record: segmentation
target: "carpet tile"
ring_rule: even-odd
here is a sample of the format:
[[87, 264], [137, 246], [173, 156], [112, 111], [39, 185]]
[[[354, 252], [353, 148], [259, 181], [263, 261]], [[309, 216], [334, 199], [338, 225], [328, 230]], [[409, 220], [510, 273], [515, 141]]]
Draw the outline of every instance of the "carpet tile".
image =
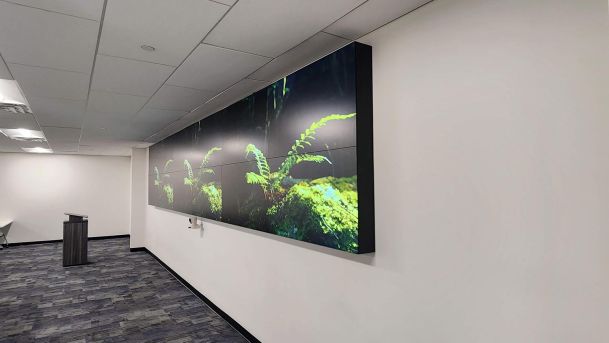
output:
[[54, 243], [18, 246], [0, 250], [0, 342], [71, 342], [180, 342], [248, 342], [239, 333], [178, 281], [151, 256], [145, 252], [129, 252], [129, 238], [89, 241], [89, 265], [62, 268], [62, 243]]

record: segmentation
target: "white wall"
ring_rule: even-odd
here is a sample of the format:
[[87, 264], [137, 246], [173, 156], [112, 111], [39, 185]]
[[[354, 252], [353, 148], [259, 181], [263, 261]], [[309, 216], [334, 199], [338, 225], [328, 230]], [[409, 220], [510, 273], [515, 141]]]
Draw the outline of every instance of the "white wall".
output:
[[89, 214], [89, 237], [125, 234], [129, 234], [129, 212], [130, 184], [129, 175], [130, 161], [129, 157], [24, 154], [17, 153], [0, 153], [0, 220], [14, 220], [8, 238], [11, 243], [61, 239], [63, 234], [62, 223], [67, 217], [62, 214], [66, 211]]
[[146, 207], [141, 205], [147, 203], [147, 177], [142, 177], [142, 175], [146, 175], [148, 166], [147, 149], [143, 149], [133, 148], [131, 154], [130, 180], [131, 184], [131, 194], [130, 207], [131, 211], [130, 222], [130, 248], [144, 247], [146, 236]]
[[377, 253], [359, 257], [219, 223], [207, 223], [203, 231], [186, 230], [186, 217], [147, 206], [146, 247], [264, 342], [609, 342], [609, 36], [607, 0], [437, 0], [362, 39], [373, 46]]

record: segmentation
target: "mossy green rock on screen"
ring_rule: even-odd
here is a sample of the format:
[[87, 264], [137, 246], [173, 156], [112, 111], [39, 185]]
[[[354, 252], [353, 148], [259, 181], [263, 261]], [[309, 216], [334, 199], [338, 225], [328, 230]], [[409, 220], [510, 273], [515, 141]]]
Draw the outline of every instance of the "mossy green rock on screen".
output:
[[271, 219], [271, 226], [278, 235], [313, 242], [351, 252], [357, 251], [358, 245], [357, 237], [358, 223], [358, 207], [357, 176], [343, 178], [326, 177], [308, 181], [302, 181], [291, 187], [282, 201], [269, 209], [268, 213]]

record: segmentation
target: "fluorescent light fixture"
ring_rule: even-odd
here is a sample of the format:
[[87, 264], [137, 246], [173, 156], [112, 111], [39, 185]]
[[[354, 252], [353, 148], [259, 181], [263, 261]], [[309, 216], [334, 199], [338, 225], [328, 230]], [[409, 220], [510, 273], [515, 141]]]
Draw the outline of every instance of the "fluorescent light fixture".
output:
[[9, 138], [15, 140], [22, 141], [26, 141], [33, 142], [31, 141], [40, 142], [45, 142], [46, 140], [43, 132], [41, 131], [20, 128], [16, 129], [0, 129], [0, 132]]
[[0, 79], [0, 110], [7, 111], [13, 113], [32, 113], [31, 109], [20, 87], [16, 80]]
[[51, 149], [39, 147], [34, 147], [36, 148], [20, 148], [24, 151], [30, 153], [53, 153], [53, 150]]

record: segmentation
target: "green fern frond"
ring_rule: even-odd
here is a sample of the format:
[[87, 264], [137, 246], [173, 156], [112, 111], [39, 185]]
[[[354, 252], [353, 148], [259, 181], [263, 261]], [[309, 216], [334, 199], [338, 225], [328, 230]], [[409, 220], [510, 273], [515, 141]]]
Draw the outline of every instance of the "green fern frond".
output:
[[222, 148], [218, 147], [212, 147], [206, 154], [203, 159], [203, 161], [201, 164], [201, 169], [203, 168], [208, 164], [211, 157], [214, 153], [222, 150]]
[[332, 164], [330, 160], [324, 156], [320, 155], [302, 154], [294, 154], [292, 155], [288, 155], [284, 160], [278, 169], [278, 173], [280, 174], [279, 178], [282, 179], [288, 176], [292, 167], [302, 162], [308, 162], [321, 163], [326, 162]]
[[[276, 172], [271, 172], [265, 156], [255, 145], [249, 143], [246, 149], [246, 157], [252, 154], [257, 162], [258, 173], [250, 172], [246, 173], [246, 182], [249, 184], [256, 184], [261, 186], [267, 198], [272, 199], [283, 192], [282, 184], [285, 178], [289, 176], [292, 167], [302, 162], [324, 163], [325, 162], [332, 164], [330, 160], [324, 156], [320, 155], [314, 155], [300, 152], [314, 141], [317, 130], [325, 126], [328, 122], [336, 120], [345, 120], [354, 117], [356, 113], [348, 114], [332, 114], [324, 117], [317, 121], [312, 123], [308, 128], [303, 131], [295, 141], [284, 160]], [[275, 92], [278, 83], [273, 85], [273, 92]], [[287, 81], [288, 80], [284, 79], [284, 88]]]
[[285, 98], [286, 93], [289, 91], [289, 88], [287, 88], [287, 77], [284, 77], [283, 80], [283, 90], [282, 94]]
[[270, 172], [270, 168], [266, 159], [263, 153], [253, 144], [248, 144], [246, 148], [246, 158], [251, 153], [254, 157], [256, 161], [258, 170], [260, 175], [265, 178], [268, 179]]
[[174, 192], [172, 187], [168, 184], [167, 184], [165, 185], [164, 185], [163, 189], [166, 195], [168, 203], [171, 205], [173, 205], [174, 199]]
[[159, 171], [157, 167], [155, 165], [154, 170], [155, 176], [154, 185], [156, 186], [160, 186], [161, 180]]
[[295, 141], [287, 155], [291, 155], [299, 153], [298, 149], [304, 149], [305, 145], [311, 146], [310, 141], [315, 140], [314, 136], [319, 128], [324, 127], [328, 122], [336, 120], [345, 120], [353, 117], [357, 114], [355, 112], [348, 114], [333, 114], [326, 116], [315, 122], [311, 124], [309, 128], [305, 129], [305, 131], [300, 134], [300, 138]]
[[316, 155], [304, 154], [302, 155], [296, 155], [297, 159], [296, 164], [300, 163], [301, 162], [312, 162], [319, 163], [326, 162], [330, 164], [332, 164], [330, 160], [324, 156], [320, 155]]
[[194, 177], [191, 165], [189, 161], [188, 160], [184, 160], [184, 166], [186, 167], [188, 175], [188, 178], [192, 180]]
[[246, 175], [246, 182], [249, 184], [256, 184], [260, 185], [264, 187], [264, 186], [268, 185], [268, 179], [256, 173], [252, 172], [247, 172]]
[[168, 160], [165, 164], [164, 168], [164, 172], [166, 172], [170, 164], [173, 163], [173, 160]]
[[213, 169], [209, 168], [202, 168], [204, 169], [200, 169], [200, 174], [209, 174], [214, 175], [215, 173]]
[[220, 187], [216, 187], [215, 183], [211, 182], [202, 186], [200, 190], [202, 193], [206, 194], [209, 200], [210, 205], [210, 209], [213, 213], [217, 214], [221, 213], [222, 207], [222, 191]]

